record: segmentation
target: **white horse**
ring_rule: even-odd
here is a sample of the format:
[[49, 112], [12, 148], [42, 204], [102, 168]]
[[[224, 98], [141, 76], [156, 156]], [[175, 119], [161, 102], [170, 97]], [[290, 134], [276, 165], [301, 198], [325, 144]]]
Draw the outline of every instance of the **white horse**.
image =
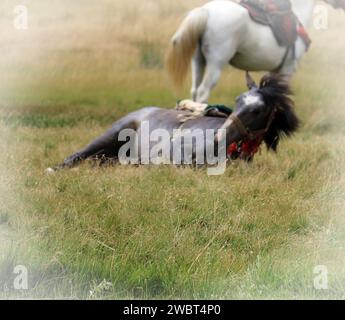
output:
[[[192, 88], [191, 92], [193, 100], [202, 103], [207, 102], [211, 91], [216, 85], [220, 78], [223, 67], [229, 64], [239, 69], [247, 71], [263, 71], [276, 72], [289, 76], [295, 71], [297, 63], [308, 49], [305, 43], [299, 36], [295, 44], [295, 53], [291, 51], [286, 55], [288, 49], [279, 45], [270, 27], [256, 23], [251, 18], [247, 9], [237, 3], [226, 0], [214, 0], [199, 8], [195, 9], [189, 13], [172, 39], [168, 54], [167, 63], [168, 70], [176, 85], [181, 85], [188, 72], [189, 66], [192, 60]], [[293, 11], [305, 28], [310, 24], [317, 0], [291, 0]], [[345, 0], [322, 0], [337, 8], [345, 9]]]

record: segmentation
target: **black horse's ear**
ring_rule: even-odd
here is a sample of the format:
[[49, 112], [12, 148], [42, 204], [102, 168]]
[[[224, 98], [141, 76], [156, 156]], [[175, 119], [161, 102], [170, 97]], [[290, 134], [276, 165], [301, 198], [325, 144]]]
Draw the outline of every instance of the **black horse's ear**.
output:
[[247, 70], [246, 75], [246, 81], [248, 89], [250, 90], [254, 88], [257, 88], [257, 86], [254, 80], [251, 76], [249, 72]]

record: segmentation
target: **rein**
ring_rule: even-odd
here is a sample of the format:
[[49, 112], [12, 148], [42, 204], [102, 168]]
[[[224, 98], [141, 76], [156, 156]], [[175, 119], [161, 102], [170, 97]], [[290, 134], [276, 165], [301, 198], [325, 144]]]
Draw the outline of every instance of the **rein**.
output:
[[244, 139], [255, 140], [261, 137], [267, 133], [275, 117], [276, 113], [276, 108], [274, 108], [269, 117], [267, 125], [264, 129], [258, 130], [253, 131], [245, 127], [242, 122], [236, 114], [234, 113], [230, 115], [230, 119], [234, 122], [237, 128]]

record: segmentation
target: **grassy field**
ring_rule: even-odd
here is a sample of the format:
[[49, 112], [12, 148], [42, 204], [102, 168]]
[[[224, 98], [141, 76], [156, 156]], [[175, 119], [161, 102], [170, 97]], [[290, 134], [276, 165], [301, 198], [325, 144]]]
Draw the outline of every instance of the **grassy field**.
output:
[[[81, 298], [85, 299], [138, 298], [226, 298], [230, 299], [283, 298], [345, 298], [345, 230], [344, 226], [345, 162], [345, 82], [344, 40], [345, 14], [330, 12], [329, 29], [321, 31], [311, 30], [314, 43], [293, 80], [297, 112], [303, 122], [301, 130], [291, 140], [283, 142], [277, 155], [262, 150], [252, 165], [234, 162], [222, 177], [209, 177], [204, 170], [168, 167], [126, 167], [94, 168], [89, 164], [50, 176], [44, 175], [44, 169], [57, 163], [105, 130], [114, 120], [128, 112], [146, 105], [155, 105], [171, 108], [177, 99], [189, 96], [188, 84], [181, 92], [174, 92], [164, 69], [164, 55], [169, 39], [187, 10], [198, 5], [204, 1], [75, 0], [23, 1], [29, 9], [29, 29], [24, 31], [13, 29], [13, 2], [5, 1], [0, 4], [0, 171], [0, 298]], [[245, 90], [244, 74], [228, 67], [210, 102], [231, 104], [235, 96]], [[13, 270], [16, 265], [25, 265], [29, 273], [29, 290], [21, 291], [13, 289]], [[329, 290], [314, 289], [314, 267], [325, 264], [329, 271]]]

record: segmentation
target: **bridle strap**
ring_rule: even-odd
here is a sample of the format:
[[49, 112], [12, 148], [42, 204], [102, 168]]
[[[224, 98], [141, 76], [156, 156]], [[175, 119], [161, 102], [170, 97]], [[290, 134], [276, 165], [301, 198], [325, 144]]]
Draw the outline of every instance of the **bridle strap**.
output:
[[271, 126], [276, 114], [276, 108], [274, 108], [270, 115], [269, 119], [268, 120], [267, 125], [264, 129], [253, 131], [250, 130], [244, 126], [244, 125], [237, 115], [234, 113], [230, 115], [230, 119], [234, 122], [237, 128], [242, 136], [242, 138], [247, 138], [251, 140], [255, 140], [259, 137], [261, 137], [268, 132]]
[[243, 137], [245, 137], [249, 135], [249, 133], [248, 129], [244, 126], [242, 122], [237, 115], [234, 114], [236, 113], [232, 113], [230, 116], [230, 118], [235, 124], [238, 130]]

